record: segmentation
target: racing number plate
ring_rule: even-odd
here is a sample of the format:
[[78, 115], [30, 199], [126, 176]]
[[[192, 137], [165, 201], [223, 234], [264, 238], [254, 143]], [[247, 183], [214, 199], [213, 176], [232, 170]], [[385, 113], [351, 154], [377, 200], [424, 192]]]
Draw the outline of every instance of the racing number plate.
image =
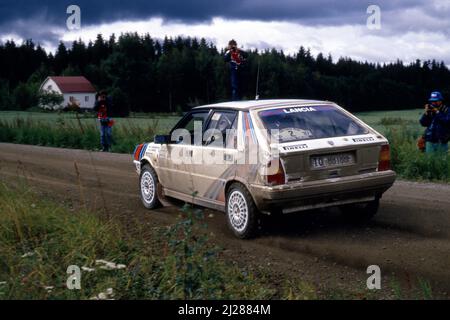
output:
[[340, 153], [338, 154], [325, 155], [317, 156], [312, 156], [310, 159], [310, 165], [312, 169], [317, 169], [335, 167], [350, 165], [355, 164], [355, 157], [353, 153]]

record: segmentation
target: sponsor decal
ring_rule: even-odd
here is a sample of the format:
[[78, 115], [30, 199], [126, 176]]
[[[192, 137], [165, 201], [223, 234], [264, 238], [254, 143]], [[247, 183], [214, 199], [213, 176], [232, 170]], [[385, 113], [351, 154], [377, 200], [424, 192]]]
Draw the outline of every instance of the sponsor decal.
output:
[[256, 136], [254, 132], [252, 120], [249, 114], [247, 113], [243, 113], [243, 133], [244, 141], [246, 141], [246, 139], [251, 137], [251, 140], [254, 144], [257, 141]]
[[282, 110], [286, 113], [292, 113], [307, 112], [311, 112], [318, 111], [315, 108], [311, 107], [295, 107], [291, 108], [285, 109]]
[[277, 115], [282, 114], [286, 114], [301, 112], [323, 112], [336, 110], [335, 106], [329, 105], [320, 105], [316, 106], [311, 106], [303, 107], [299, 106], [295, 107], [282, 107], [273, 109], [265, 110], [259, 112], [259, 115], [263, 117], [266, 116]]
[[148, 144], [141, 144], [137, 146], [136, 147], [134, 151], [134, 160], [139, 161], [141, 160], [144, 155], [145, 155]]
[[149, 144], [144, 144], [144, 145], [140, 154], [139, 159], [140, 160], [143, 158], [146, 153], [146, 152], [148, 145]]
[[139, 144], [141, 145], [137, 145], [133, 153], [134, 155], [134, 160], [139, 161], [140, 161], [140, 160], [139, 156], [141, 151], [143, 147], [143, 144]]
[[161, 148], [161, 146], [150, 146], [147, 148], [147, 152], [151, 153], [155, 152], [158, 152]]
[[298, 144], [300, 145], [285, 146], [282, 148], [286, 151], [293, 151], [306, 149], [308, 148], [307, 144]]
[[356, 142], [365, 142], [374, 141], [374, 138], [372, 137], [364, 137], [360, 138], [353, 138], [353, 141]]

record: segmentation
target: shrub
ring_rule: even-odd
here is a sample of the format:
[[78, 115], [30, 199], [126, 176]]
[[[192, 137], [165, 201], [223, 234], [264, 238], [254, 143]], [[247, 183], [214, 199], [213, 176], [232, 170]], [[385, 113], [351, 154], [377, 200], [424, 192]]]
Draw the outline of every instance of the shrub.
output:
[[402, 177], [408, 179], [413, 179], [437, 181], [450, 181], [450, 154], [428, 154], [420, 152], [415, 145], [420, 132], [404, 125], [400, 129], [392, 128], [387, 130], [386, 135], [390, 142], [392, 163], [393, 169]]

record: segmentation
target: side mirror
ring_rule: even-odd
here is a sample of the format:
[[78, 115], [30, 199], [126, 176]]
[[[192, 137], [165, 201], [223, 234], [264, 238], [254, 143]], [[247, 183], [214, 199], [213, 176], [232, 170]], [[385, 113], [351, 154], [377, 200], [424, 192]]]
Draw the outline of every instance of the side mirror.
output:
[[169, 135], [156, 135], [154, 138], [154, 142], [157, 144], [169, 144], [171, 141], [171, 136]]

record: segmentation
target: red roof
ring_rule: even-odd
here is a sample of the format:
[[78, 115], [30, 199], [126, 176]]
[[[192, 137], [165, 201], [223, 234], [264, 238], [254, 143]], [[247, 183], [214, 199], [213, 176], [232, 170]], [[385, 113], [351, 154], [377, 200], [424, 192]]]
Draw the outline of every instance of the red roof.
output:
[[85, 77], [81, 76], [52, 76], [50, 77], [57, 85], [62, 93], [73, 93], [77, 92], [77, 93], [81, 92], [83, 93], [87, 92], [91, 93], [95, 93], [96, 91], [92, 84]]

